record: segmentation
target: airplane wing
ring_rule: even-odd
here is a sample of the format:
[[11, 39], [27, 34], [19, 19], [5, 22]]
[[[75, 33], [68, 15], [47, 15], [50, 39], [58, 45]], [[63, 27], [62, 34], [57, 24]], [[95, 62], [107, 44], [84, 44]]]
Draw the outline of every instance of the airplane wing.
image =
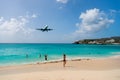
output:
[[35, 30], [39, 30], [43, 31], [45, 30], [41, 28], [39, 29], [39, 28]]
[[35, 29], [38, 30], [43, 30], [41, 29]]
[[54, 29], [48, 29], [49, 31]]

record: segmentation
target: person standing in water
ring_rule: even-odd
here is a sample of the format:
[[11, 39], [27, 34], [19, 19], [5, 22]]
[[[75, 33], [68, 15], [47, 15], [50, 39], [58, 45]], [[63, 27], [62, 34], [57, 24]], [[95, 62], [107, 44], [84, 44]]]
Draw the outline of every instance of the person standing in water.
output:
[[65, 67], [66, 63], [66, 54], [63, 54], [63, 67]]
[[45, 59], [47, 62], [47, 55], [45, 55]]
[[39, 54], [39, 58], [41, 58], [41, 54]]
[[28, 54], [26, 54], [26, 58], [28, 58]]

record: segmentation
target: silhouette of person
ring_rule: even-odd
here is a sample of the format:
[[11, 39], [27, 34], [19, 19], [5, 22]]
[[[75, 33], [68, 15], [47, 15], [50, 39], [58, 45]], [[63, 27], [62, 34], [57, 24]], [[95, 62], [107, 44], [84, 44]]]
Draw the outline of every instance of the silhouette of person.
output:
[[63, 54], [63, 67], [65, 67], [66, 63], [66, 54]]
[[26, 58], [28, 58], [28, 54], [26, 54]]
[[47, 55], [45, 55], [45, 59], [47, 62]]
[[39, 54], [39, 58], [41, 58], [41, 54]]

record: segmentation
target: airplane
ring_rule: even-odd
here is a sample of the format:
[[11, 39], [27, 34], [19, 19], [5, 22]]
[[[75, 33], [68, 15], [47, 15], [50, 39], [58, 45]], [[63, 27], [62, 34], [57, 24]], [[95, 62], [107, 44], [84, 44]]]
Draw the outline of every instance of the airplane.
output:
[[49, 30], [48, 25], [46, 25], [45, 28], [39, 28], [35, 30], [41, 30], [43, 32], [47, 31], [47, 32], [52, 30], [54, 29], [50, 29]]

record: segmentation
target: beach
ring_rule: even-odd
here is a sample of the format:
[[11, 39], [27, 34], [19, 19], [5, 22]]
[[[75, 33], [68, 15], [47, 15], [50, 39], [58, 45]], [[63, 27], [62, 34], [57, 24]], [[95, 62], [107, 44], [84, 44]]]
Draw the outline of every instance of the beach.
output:
[[57, 61], [41, 63], [31, 64], [20, 65], [8, 66], [0, 67], [0, 79], [3, 80], [120, 80], [120, 66], [119, 61], [120, 63], [120, 57], [113, 57], [111, 58], [98, 58], [100, 59], [95, 58], [91, 59], [78, 59], [68, 60], [66, 65], [64, 68], [62, 61]]
[[120, 80], [120, 25], [120, 0], [11, 0], [13, 1], [7, 0], [0, 0], [0, 80]]

